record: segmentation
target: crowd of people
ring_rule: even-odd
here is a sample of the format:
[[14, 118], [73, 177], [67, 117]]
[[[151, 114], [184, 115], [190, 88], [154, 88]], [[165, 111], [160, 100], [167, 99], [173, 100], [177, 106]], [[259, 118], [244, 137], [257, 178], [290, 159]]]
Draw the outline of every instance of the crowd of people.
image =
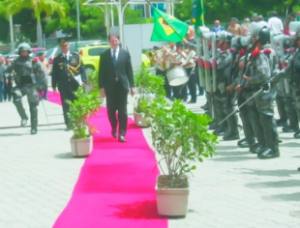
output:
[[[204, 89], [207, 102], [204, 107], [209, 115], [214, 118], [211, 127], [217, 135], [223, 136], [223, 140], [239, 140], [237, 145], [241, 147], [248, 147], [250, 152], [257, 154], [258, 159], [267, 159], [280, 157], [279, 146], [278, 127], [282, 127], [282, 132], [294, 132], [294, 138], [300, 138], [299, 122], [300, 118], [300, 34], [299, 26], [293, 29], [291, 23], [297, 24], [294, 17], [290, 16], [283, 22], [276, 12], [271, 12], [266, 21], [262, 15], [255, 15], [250, 19], [246, 17], [240, 25], [237, 18], [232, 18], [226, 30], [219, 20], [215, 20], [214, 25], [210, 28], [204, 26], [200, 27], [201, 35], [199, 39], [189, 35], [182, 43], [174, 44], [170, 43], [159, 48], [156, 47], [153, 56], [157, 75], [162, 75], [165, 79], [165, 87], [167, 97], [185, 100], [190, 93], [190, 102], [196, 102], [195, 88]], [[170, 85], [169, 72], [179, 66], [184, 69], [188, 77], [188, 82], [175, 87]], [[238, 114], [239, 114], [245, 137], [240, 140]], [[274, 113], [275, 103], [280, 118], [275, 120]], [[176, 76], [181, 78], [180, 73]]]
[[12, 63], [10, 61], [2, 56], [0, 56], [0, 102], [11, 101], [12, 97], [12, 75], [7, 73], [6, 71], [7, 67]]

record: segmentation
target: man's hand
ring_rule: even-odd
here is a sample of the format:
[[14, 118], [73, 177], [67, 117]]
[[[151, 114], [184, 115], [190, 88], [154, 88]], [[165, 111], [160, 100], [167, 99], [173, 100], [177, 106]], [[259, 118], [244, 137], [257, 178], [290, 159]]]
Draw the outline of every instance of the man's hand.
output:
[[131, 96], [134, 96], [135, 94], [135, 90], [132, 86], [132, 88], [130, 88], [130, 92]]
[[226, 87], [226, 91], [229, 93], [232, 93], [233, 92], [235, 88], [233, 84], [229, 85]]
[[252, 78], [251, 77], [244, 75], [243, 78], [244, 80], [248, 81]]
[[104, 97], [105, 99], [106, 95], [104, 88], [101, 88], [100, 90], [100, 94], [103, 99]]
[[238, 84], [239, 85], [236, 85], [235, 89], [239, 94], [242, 90], [242, 88], [240, 84]]

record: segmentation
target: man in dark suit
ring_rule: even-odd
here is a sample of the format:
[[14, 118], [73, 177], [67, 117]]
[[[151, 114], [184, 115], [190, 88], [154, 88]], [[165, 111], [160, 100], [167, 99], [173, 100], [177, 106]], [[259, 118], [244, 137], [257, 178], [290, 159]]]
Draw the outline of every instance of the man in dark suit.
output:
[[[120, 142], [126, 142], [125, 136], [127, 128], [127, 103], [128, 91], [134, 96], [134, 92], [133, 85], [134, 87], [133, 74], [132, 67], [129, 52], [121, 48], [118, 35], [111, 33], [109, 36], [109, 41], [111, 48], [110, 48], [100, 55], [99, 78], [99, 84], [101, 92], [101, 97], [106, 97], [107, 111], [112, 130], [112, 136], [117, 139], [117, 125], [119, 125], [118, 133], [120, 134], [118, 138]], [[118, 119], [116, 114], [118, 113]]]
[[62, 107], [63, 109], [64, 121], [68, 130], [72, 128], [68, 115], [69, 109], [69, 105], [67, 101], [72, 101], [76, 98], [74, 93], [83, 82], [84, 84], [87, 80], [84, 68], [81, 63], [80, 58], [78, 54], [74, 52], [70, 52], [69, 47], [68, 41], [65, 39], [60, 39], [59, 41], [61, 52], [59, 55], [54, 58], [52, 73], [52, 87], [55, 92], [57, 86], [61, 96]]

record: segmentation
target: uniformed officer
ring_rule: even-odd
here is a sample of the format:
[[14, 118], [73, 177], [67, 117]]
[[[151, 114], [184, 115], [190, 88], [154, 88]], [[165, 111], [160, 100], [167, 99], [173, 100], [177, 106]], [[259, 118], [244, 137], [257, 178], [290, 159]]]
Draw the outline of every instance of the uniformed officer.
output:
[[249, 69], [243, 76], [247, 83], [246, 87], [248, 91], [249, 98], [255, 94], [256, 94], [255, 98], [249, 102], [251, 113], [250, 123], [252, 124], [257, 139], [260, 146], [258, 153], [258, 158], [263, 159], [275, 158], [279, 156], [278, 139], [274, 117], [274, 100], [276, 95], [270, 85], [272, 71], [274, 64], [272, 55], [272, 51], [268, 49], [264, 49], [264, 46], [270, 43], [270, 32], [268, 28], [264, 27], [262, 28], [257, 28], [252, 34], [252, 40], [254, 48], [251, 54], [251, 64], [249, 65]]
[[31, 134], [37, 134], [38, 118], [38, 112], [37, 107], [39, 103], [39, 99], [38, 90], [40, 85], [38, 83], [39, 80], [46, 77], [40, 63], [34, 61], [29, 55], [31, 52], [31, 46], [27, 43], [21, 43], [18, 47], [19, 56], [12, 64], [7, 70], [9, 72], [13, 71], [15, 76], [14, 80], [16, 85], [13, 89], [13, 101], [21, 118], [21, 126], [26, 126], [28, 118], [24, 109], [22, 102], [22, 97], [26, 94], [28, 101], [30, 110], [31, 130]]
[[[218, 41], [219, 51], [217, 57], [217, 90], [215, 94], [215, 102], [218, 102], [214, 106], [216, 110], [219, 110], [223, 119], [228, 113], [232, 113], [234, 109], [234, 94], [232, 89], [234, 80], [233, 79], [232, 71], [233, 61], [233, 54], [231, 51], [230, 46], [232, 35], [225, 32], [219, 35], [219, 43]], [[238, 125], [236, 113], [226, 120], [226, 128], [223, 139], [226, 140], [234, 140], [239, 139]]]
[[87, 81], [86, 74], [81, 62], [80, 57], [77, 53], [70, 51], [68, 41], [65, 39], [60, 39], [59, 41], [61, 52], [58, 56], [54, 58], [52, 73], [52, 87], [55, 91], [57, 87], [61, 96], [62, 107], [63, 109], [64, 121], [68, 131], [72, 127], [68, 116], [69, 106], [68, 101], [72, 101], [76, 98], [74, 93], [78, 88], [79, 86]]
[[[287, 69], [286, 68], [286, 73], [289, 77], [290, 75], [292, 93], [293, 101], [295, 105], [298, 120], [300, 120], [300, 71], [300, 31], [298, 31], [295, 36], [295, 42], [296, 50], [291, 60]], [[298, 130], [294, 135], [295, 138], [300, 138], [300, 131]]]

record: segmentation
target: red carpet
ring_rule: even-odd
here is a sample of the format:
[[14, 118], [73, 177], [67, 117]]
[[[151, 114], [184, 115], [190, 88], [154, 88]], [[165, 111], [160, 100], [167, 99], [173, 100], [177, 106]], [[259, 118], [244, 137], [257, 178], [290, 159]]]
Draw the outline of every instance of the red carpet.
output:
[[[147, 144], [141, 130], [130, 120], [127, 135], [127, 143], [120, 143], [111, 137], [110, 132], [110, 126], [107, 118], [105, 108], [100, 108], [102, 109], [89, 119], [89, 124], [97, 130], [94, 135], [94, 147], [92, 153], [86, 160], [81, 170], [79, 178], [73, 192], [71, 199], [66, 207], [55, 223], [53, 227], [58, 228], [167, 228], [167, 220], [159, 217], [156, 211], [156, 206], [155, 181], [158, 174], [157, 166], [154, 154]], [[49, 92], [48, 100], [55, 102], [59, 101], [57, 94]]]

